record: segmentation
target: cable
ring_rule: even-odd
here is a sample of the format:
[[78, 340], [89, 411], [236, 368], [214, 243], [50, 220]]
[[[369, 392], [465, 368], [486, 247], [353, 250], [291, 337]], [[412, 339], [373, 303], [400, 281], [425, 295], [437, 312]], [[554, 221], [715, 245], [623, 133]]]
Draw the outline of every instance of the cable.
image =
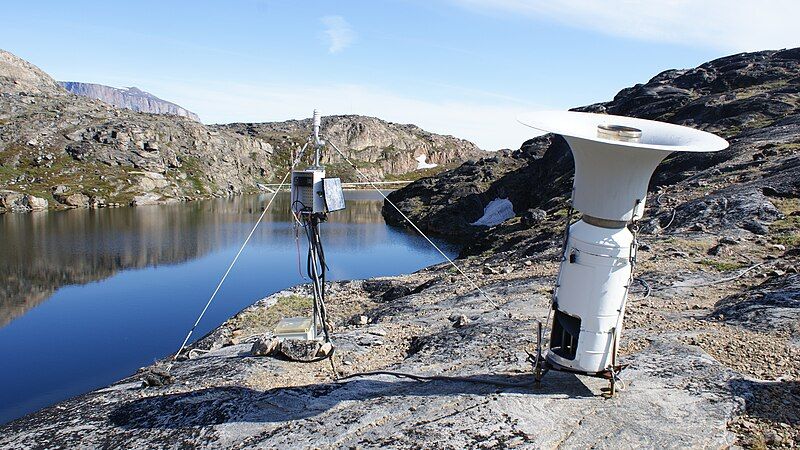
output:
[[173, 357], [173, 360], [176, 360], [185, 347], [191, 336], [211, 304], [246, 246], [247, 245], [272, 204], [278, 193], [285, 183], [291, 173], [290, 169], [284, 176], [280, 184], [279, 188], [275, 191], [248, 235], [241, 246], [222, 277], [216, 287], [194, 324], [189, 331], [186, 337], [178, 350]]
[[309, 245], [307, 257], [307, 273], [312, 283], [312, 287], [314, 295], [313, 312], [312, 313], [315, 323], [318, 316], [322, 324], [325, 342], [330, 342], [330, 333], [328, 324], [327, 311], [325, 303], [325, 292], [326, 274], [328, 267], [325, 261], [324, 252], [319, 231], [319, 216], [313, 215], [302, 215], [303, 227], [306, 233]]
[[295, 238], [296, 247], [298, 275], [300, 275], [301, 279], [306, 280], [306, 276], [302, 273], [301, 262], [300, 252], [299, 235], [299, 229], [298, 231], [296, 227], [295, 230], [295, 234], [294, 232]]
[[318, 225], [317, 222], [312, 230], [315, 238], [315, 254], [319, 263], [321, 275], [320, 303], [319, 306], [320, 317], [323, 324], [323, 330], [325, 334], [326, 340], [330, 343], [327, 314], [327, 310], [325, 302], [326, 290], [326, 274], [329, 269], [326, 262], [321, 238]]
[[662, 226], [662, 231], [665, 230], [671, 226], [676, 216], [677, 209], [673, 208], [671, 218], [667, 224], [663, 228]]
[[642, 278], [636, 277], [635, 276], [634, 281], [639, 283], [646, 291], [644, 296], [643, 296], [641, 300], [645, 300], [649, 298], [650, 295], [652, 290], [648, 282]]
[[441, 375], [429, 376], [424, 376], [400, 372], [382, 371], [373, 371], [357, 373], [338, 378], [338, 382], [354, 378], [361, 377], [384, 375], [400, 378], [406, 378], [420, 382], [443, 381], [450, 381], [474, 383], [491, 385], [503, 387], [511, 387], [515, 388], [526, 387], [532, 387], [534, 383], [530, 382], [511, 383], [481, 378], [475, 378], [456, 376], [445, 376]]

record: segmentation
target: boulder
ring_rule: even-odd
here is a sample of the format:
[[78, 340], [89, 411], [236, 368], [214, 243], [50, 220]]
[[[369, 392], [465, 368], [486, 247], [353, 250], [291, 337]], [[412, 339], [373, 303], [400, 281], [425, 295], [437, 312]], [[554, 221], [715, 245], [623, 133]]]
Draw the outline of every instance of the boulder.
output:
[[131, 206], [138, 206], [155, 205], [160, 203], [161, 198], [158, 194], [150, 193], [140, 195], [134, 197], [132, 203], [131, 201]]
[[268, 356], [272, 354], [280, 345], [280, 341], [276, 338], [270, 334], [267, 334], [258, 338], [251, 348], [251, 355], [256, 356]]
[[305, 362], [309, 362], [317, 358], [317, 356], [322, 347], [322, 343], [314, 340], [306, 340], [286, 339], [280, 343], [279, 350], [281, 354], [290, 360]]
[[20, 212], [28, 210], [24, 203], [24, 195], [20, 193], [12, 191], [2, 191], [0, 194], [0, 206], [9, 210], [17, 212]]
[[369, 324], [369, 319], [367, 316], [363, 315], [358, 315], [360, 316], [355, 316], [351, 321], [352, 326], [353, 325], [362, 326]]
[[454, 314], [449, 317], [449, 319], [455, 328], [461, 328], [469, 324], [471, 321], [466, 315], [462, 314]]
[[144, 385], [150, 387], [159, 387], [169, 385], [174, 381], [174, 377], [170, 373], [169, 366], [156, 365], [142, 370], [140, 375]]
[[381, 294], [385, 292], [393, 286], [393, 282], [389, 280], [375, 279], [373, 280], [365, 280], [362, 284], [362, 288], [372, 296], [377, 294]]
[[139, 180], [138, 186], [141, 191], [145, 192], [149, 192], [155, 189], [156, 187], [155, 182], [151, 179], [148, 177], [144, 177]]
[[80, 207], [88, 207], [90, 201], [89, 197], [81, 193], [74, 193], [76, 194], [57, 196], [55, 197], [58, 201], [68, 206], [77, 208]]
[[318, 351], [317, 356], [318, 357], [328, 356], [332, 354], [334, 349], [333, 345], [329, 342], [324, 342], [320, 347]]
[[710, 248], [707, 252], [708, 255], [717, 256], [724, 254], [730, 255], [728, 254], [732, 253], [728, 250], [728, 246], [721, 243], [718, 244]]
[[75, 142], [79, 142], [83, 140], [83, 134], [84, 130], [77, 130], [70, 133], [65, 134], [64, 137], [69, 140]]
[[766, 235], [769, 233], [769, 229], [765, 225], [758, 221], [754, 219], [750, 219], [743, 222], [740, 227], [755, 234], [762, 235]]
[[406, 296], [411, 295], [412, 291], [409, 287], [405, 286], [395, 286], [390, 288], [381, 295], [381, 300], [386, 302], [390, 301]]
[[28, 208], [34, 211], [42, 210], [46, 210], [49, 206], [49, 202], [45, 199], [28, 194], [24, 196], [23, 204]]
[[157, 189], [161, 189], [165, 187], [169, 186], [169, 182], [164, 175], [156, 172], [144, 172], [143, 175], [144, 175], [139, 181], [139, 186], [140, 190], [144, 192], [148, 192]]
[[95, 196], [90, 199], [92, 200], [91, 201], [90, 206], [93, 208], [100, 208], [105, 207], [109, 204], [107, 202], [104, 198], [96, 196]]
[[538, 224], [542, 222], [547, 218], [547, 214], [544, 210], [537, 208], [532, 208], [523, 213], [521, 221], [524, 226], [529, 227]]

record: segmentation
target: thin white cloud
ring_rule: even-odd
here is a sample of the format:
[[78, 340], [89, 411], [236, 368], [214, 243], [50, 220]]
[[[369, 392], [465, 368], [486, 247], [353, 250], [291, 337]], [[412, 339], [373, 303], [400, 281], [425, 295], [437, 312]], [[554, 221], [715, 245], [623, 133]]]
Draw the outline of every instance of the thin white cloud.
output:
[[611, 35], [642, 40], [671, 43], [734, 52], [793, 47], [800, 45], [800, 26], [796, 23], [800, 13], [800, 2], [793, 0], [734, 1], [728, 0], [489, 0], [449, 0], [453, 3], [480, 12], [498, 12], [528, 15], [532, 17], [556, 22], [581, 29], [587, 29]]
[[332, 54], [340, 52], [349, 46], [354, 42], [356, 35], [349, 24], [342, 16], [336, 15], [331, 15], [320, 18], [325, 27], [324, 34], [326, 42], [328, 46], [328, 51]]
[[357, 114], [373, 116], [392, 122], [415, 124], [428, 131], [450, 135], [470, 140], [485, 150], [497, 150], [503, 148], [517, 149], [524, 140], [541, 134], [516, 122], [516, 115], [538, 109], [542, 109], [542, 105], [536, 105], [497, 101], [478, 96], [457, 101], [438, 101], [409, 97], [373, 87], [360, 85], [269, 85], [235, 84], [216, 82], [194, 82], [189, 85], [181, 81], [151, 80], [141, 87], [156, 92], [169, 92], [169, 99], [197, 113], [207, 123], [254, 122], [279, 121], [309, 117], [316, 107], [325, 115], [344, 114]]

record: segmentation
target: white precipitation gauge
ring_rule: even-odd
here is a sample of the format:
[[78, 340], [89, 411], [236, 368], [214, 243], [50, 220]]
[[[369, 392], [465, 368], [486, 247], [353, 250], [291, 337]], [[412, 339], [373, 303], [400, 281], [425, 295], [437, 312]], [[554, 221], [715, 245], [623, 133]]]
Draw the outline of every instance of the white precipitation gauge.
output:
[[715, 152], [729, 147], [727, 141], [713, 134], [682, 126], [649, 120], [602, 114], [560, 111], [544, 111], [519, 116], [519, 122], [535, 129], [562, 135], [570, 146], [575, 162], [574, 188], [572, 201], [575, 209], [583, 213], [582, 219], [569, 227], [564, 257], [561, 263], [554, 296], [554, 313], [549, 350], [545, 360], [556, 366], [591, 374], [613, 371], [635, 254], [635, 238], [626, 225], [642, 217], [649, 181], [657, 165], [671, 152]]

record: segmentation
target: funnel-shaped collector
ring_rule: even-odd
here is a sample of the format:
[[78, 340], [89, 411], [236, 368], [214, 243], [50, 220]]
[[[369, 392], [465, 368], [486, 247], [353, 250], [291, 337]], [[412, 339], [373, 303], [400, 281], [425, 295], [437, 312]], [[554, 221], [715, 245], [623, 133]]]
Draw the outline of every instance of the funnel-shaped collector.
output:
[[587, 215], [607, 220], [625, 222], [640, 218], [643, 213], [648, 184], [654, 170], [663, 159], [672, 152], [711, 152], [727, 148], [728, 142], [713, 134], [682, 126], [643, 119], [601, 114], [561, 111], [544, 111], [520, 116], [518, 120], [524, 125], [543, 131], [562, 135], [570, 145], [575, 162], [575, 174], [573, 204], [576, 209]]

